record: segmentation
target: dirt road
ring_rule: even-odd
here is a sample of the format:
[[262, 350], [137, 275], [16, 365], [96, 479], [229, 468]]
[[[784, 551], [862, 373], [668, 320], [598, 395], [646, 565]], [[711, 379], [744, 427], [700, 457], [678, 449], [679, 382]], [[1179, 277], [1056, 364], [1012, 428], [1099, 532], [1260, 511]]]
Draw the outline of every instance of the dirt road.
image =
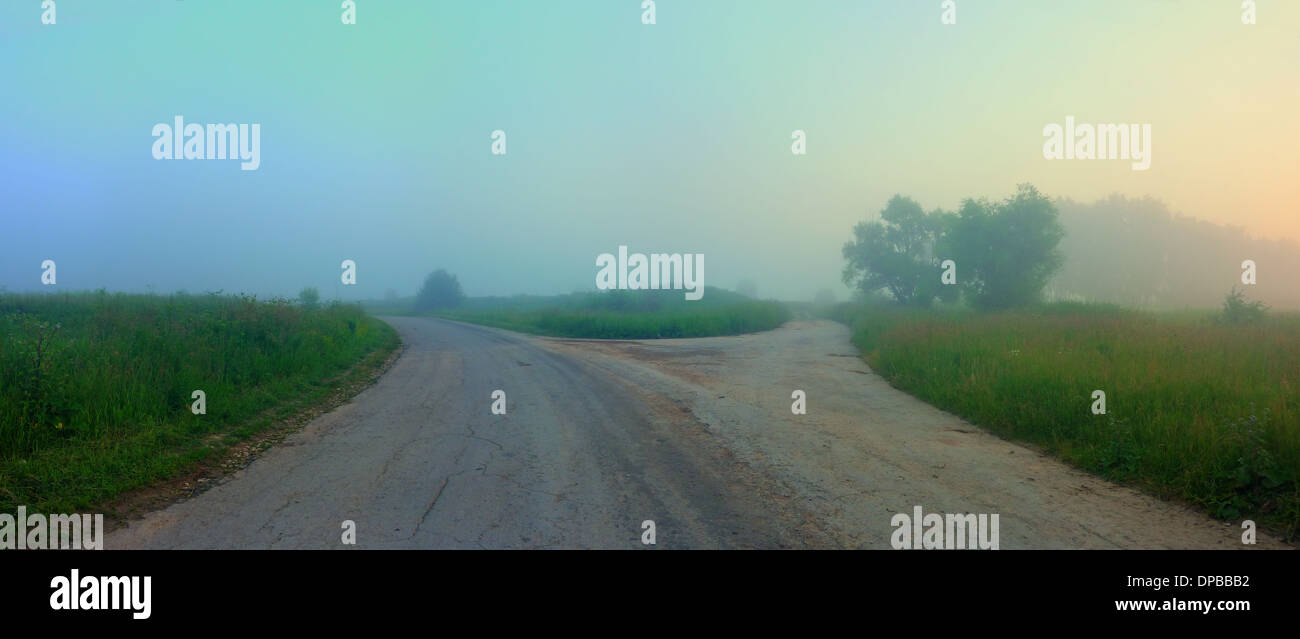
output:
[[[1001, 548], [1241, 548], [1239, 528], [1086, 475], [1022, 446], [1006, 442], [892, 388], [858, 358], [844, 327], [830, 322], [793, 322], [776, 331], [738, 337], [610, 342], [542, 338], [425, 318], [389, 318], [407, 344], [402, 356], [381, 380], [344, 406], [321, 417], [209, 491], [144, 517], [106, 536], [105, 548], [642, 548], [642, 521], [655, 521], [656, 548], [889, 548], [892, 516], [921, 506], [926, 513], [998, 513]], [[790, 409], [795, 388], [807, 394], [807, 415], [793, 415]], [[506, 392], [507, 414], [491, 414], [492, 393]], [[341, 544], [344, 520], [355, 522], [356, 546]], [[1277, 547], [1279, 543], [1261, 534], [1257, 548]]]

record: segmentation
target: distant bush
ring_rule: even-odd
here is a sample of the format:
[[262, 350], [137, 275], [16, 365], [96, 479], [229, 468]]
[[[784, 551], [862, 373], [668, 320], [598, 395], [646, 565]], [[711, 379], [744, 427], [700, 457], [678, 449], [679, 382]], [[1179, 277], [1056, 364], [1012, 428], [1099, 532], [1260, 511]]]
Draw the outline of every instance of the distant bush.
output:
[[303, 306], [310, 309], [314, 308], [318, 305], [320, 297], [318, 289], [314, 287], [305, 287], [299, 294], [299, 300]]
[[420, 290], [417, 294], [413, 308], [414, 312], [426, 312], [453, 308], [458, 306], [464, 301], [465, 296], [456, 276], [443, 269], [438, 269], [427, 276]]
[[1257, 323], [1264, 318], [1267, 308], [1262, 301], [1249, 301], [1245, 299], [1244, 291], [1240, 291], [1235, 287], [1225, 298], [1222, 312], [1219, 318], [1222, 323], [1232, 325]]

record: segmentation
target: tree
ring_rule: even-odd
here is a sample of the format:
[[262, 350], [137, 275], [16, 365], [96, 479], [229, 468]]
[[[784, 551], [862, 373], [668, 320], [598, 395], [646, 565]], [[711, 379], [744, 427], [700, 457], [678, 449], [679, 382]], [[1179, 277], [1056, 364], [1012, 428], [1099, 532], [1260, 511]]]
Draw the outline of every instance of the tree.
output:
[[456, 277], [443, 269], [438, 269], [427, 276], [421, 288], [416, 297], [413, 310], [417, 312], [434, 311], [457, 306], [464, 300], [465, 296]]
[[998, 203], [967, 198], [941, 243], [941, 251], [955, 261], [959, 273], [958, 281], [972, 306], [984, 309], [1000, 309], [1031, 304], [1040, 300], [1044, 287], [1063, 263], [1058, 244], [1064, 236], [1055, 205], [1031, 185], [1021, 184], [1015, 196]]
[[302, 305], [307, 308], [314, 308], [318, 305], [320, 297], [318, 289], [315, 287], [306, 287], [299, 292], [299, 299]]
[[889, 292], [898, 303], [915, 306], [929, 306], [936, 297], [949, 297], [940, 281], [939, 261], [933, 256], [933, 248], [939, 242], [951, 220], [951, 215], [938, 210], [928, 214], [912, 199], [895, 195], [880, 214], [880, 220], [859, 222], [854, 228], [855, 239], [845, 244], [841, 252], [847, 261], [842, 277], [846, 285], [858, 288], [867, 295], [883, 289]]

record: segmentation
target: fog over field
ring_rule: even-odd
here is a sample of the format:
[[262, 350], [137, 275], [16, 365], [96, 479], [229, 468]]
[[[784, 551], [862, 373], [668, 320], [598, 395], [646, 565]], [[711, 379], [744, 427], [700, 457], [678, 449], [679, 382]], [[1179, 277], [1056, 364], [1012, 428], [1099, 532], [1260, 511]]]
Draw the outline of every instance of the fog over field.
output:
[[[158, 1], [150, 11], [125, 10], [115, 3], [65, 0], [57, 27], [19, 28], [36, 10], [14, 1], [0, 7], [0, 116], [0, 285], [11, 291], [41, 290], [42, 261], [56, 261], [59, 290], [234, 292], [290, 296], [312, 285], [328, 300], [411, 295], [434, 267], [456, 273], [469, 296], [595, 290], [596, 255], [618, 251], [704, 254], [706, 285], [733, 288], [750, 279], [761, 297], [806, 301], [826, 287], [845, 300], [840, 250], [856, 222], [874, 217], [897, 192], [930, 208], [957, 209], [965, 197], [1003, 199], [1027, 182], [1060, 203], [1066, 262], [1049, 293], [1142, 306], [1216, 306], [1238, 278], [1242, 260], [1258, 262], [1258, 284], [1250, 294], [1276, 307], [1300, 307], [1299, 127], [1300, 43], [1288, 26], [1300, 19], [1300, 4], [1276, 2], [1256, 25], [1243, 26], [1233, 5], [1112, 0], [1069, 4], [989, 0], [962, 12], [958, 29], [941, 24], [929, 3], [830, 1], [799, 5], [739, 0], [662, 4], [654, 29], [623, 17], [626, 3], [366, 3], [355, 28], [339, 29], [337, 12], [310, 10], [311, 2], [276, 2], [234, 11], [220, 3]], [[1047, 160], [1044, 129], [1069, 117], [1088, 123], [1150, 124], [1149, 169], [1136, 170], [1125, 160]], [[154, 159], [155, 124], [258, 124], [261, 146], [255, 171], [231, 160], [177, 161]], [[338, 283], [343, 259], [357, 263], [356, 286]], [[505, 154], [493, 154], [494, 131], [504, 132]]]
[[[428, 556], [218, 552], [225, 550], [1008, 550], [1012, 553], [852, 553], [889, 593], [885, 616], [999, 621], [1039, 609], [1126, 627], [1128, 622], [1261, 624], [1292, 609], [1291, 568], [1279, 554], [1300, 540], [1300, 0], [0, 0], [0, 554], [0, 596], [21, 617], [186, 623], [228, 610], [366, 619], [410, 610], [428, 624], [423, 593], [379, 586]], [[512, 556], [502, 571], [460, 554], [434, 558], [441, 580], [476, 598], [515, 571], [526, 581], [538, 572]], [[639, 589], [705, 599], [704, 583], [669, 569]], [[524, 587], [503, 609], [575, 607], [572, 594]], [[774, 565], [764, 561], [726, 581], [773, 600]], [[614, 561], [586, 573], [602, 583], [628, 581]], [[826, 608], [825, 588], [781, 590], [788, 607], [805, 591]], [[1117, 550], [1211, 550], [1194, 556]]]
[[1161, 202], [1151, 199], [1133, 200], [1116, 197], [1092, 203], [1062, 202], [1060, 219], [1067, 232], [1060, 247], [1066, 258], [1063, 268], [1050, 287], [1049, 294], [1068, 299], [1108, 301], [1143, 308], [1205, 308], [1220, 305], [1225, 292], [1234, 288], [1247, 288], [1241, 281], [1240, 263], [1248, 259], [1256, 263], [1257, 269], [1268, 269], [1268, 277], [1257, 276], [1256, 284], [1248, 287], [1250, 296], [1277, 308], [1300, 309], [1300, 244], [1285, 238], [1252, 238], [1245, 230], [1172, 214]]

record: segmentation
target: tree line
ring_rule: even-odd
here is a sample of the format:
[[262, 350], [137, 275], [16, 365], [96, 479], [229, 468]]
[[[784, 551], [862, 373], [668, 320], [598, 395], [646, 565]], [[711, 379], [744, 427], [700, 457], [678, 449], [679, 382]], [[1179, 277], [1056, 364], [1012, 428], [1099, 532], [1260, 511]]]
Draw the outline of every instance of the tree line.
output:
[[993, 310], [1032, 304], [1041, 301], [1045, 287], [1065, 261], [1058, 246], [1065, 234], [1056, 205], [1029, 184], [1021, 184], [1014, 195], [1001, 201], [967, 198], [956, 212], [937, 209], [927, 212], [913, 199], [896, 194], [880, 213], [880, 219], [861, 222], [853, 228], [854, 239], [844, 244], [844, 283], [868, 296], [887, 296], [906, 306], [930, 307], [936, 300], [951, 303], [961, 300], [979, 309]]

